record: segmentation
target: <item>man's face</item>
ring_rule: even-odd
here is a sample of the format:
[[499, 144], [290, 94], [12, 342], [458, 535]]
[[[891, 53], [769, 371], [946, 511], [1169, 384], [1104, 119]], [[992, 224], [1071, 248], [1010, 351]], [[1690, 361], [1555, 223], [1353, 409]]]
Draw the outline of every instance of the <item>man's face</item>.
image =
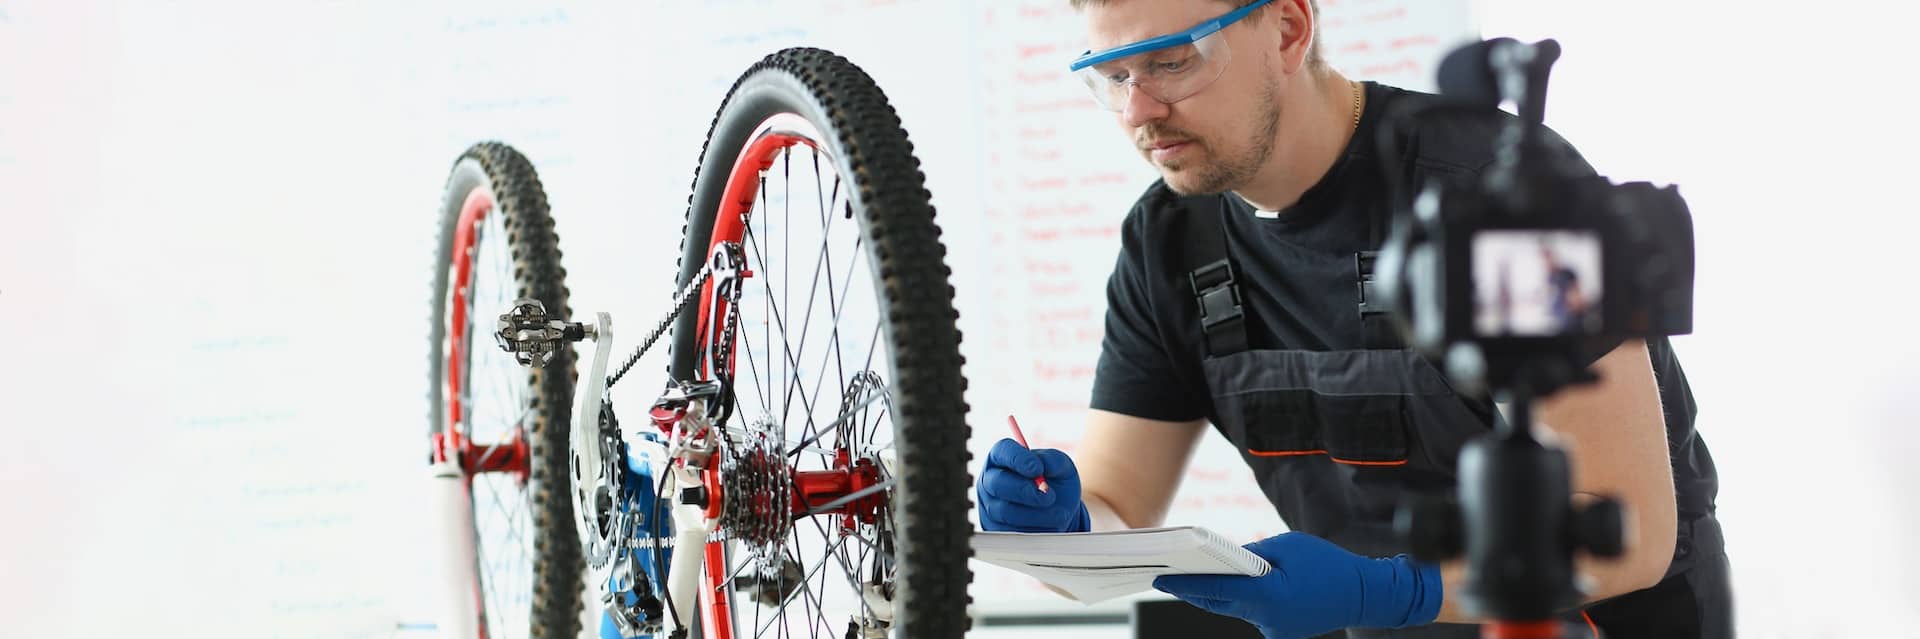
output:
[[[1213, 37], [1224, 38], [1230, 59], [1220, 77], [1198, 93], [1172, 104], [1164, 104], [1140, 90], [1133, 90], [1116, 118], [1145, 159], [1159, 170], [1169, 187], [1181, 194], [1218, 193], [1238, 188], [1251, 179], [1272, 154], [1280, 113], [1274, 97], [1275, 86], [1269, 65], [1265, 13], [1275, 9], [1271, 4]], [[1098, 51], [1184, 30], [1233, 10], [1237, 5], [1221, 0], [1111, 0], [1085, 9], [1090, 49]]]

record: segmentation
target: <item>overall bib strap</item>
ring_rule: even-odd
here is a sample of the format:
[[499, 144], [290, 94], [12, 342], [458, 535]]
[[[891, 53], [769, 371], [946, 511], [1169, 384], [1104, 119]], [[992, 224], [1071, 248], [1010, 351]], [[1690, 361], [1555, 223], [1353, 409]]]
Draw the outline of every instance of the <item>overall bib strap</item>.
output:
[[[1355, 272], [1359, 312], [1364, 346], [1369, 349], [1394, 349], [1405, 348], [1406, 344], [1388, 313], [1392, 311], [1388, 300], [1377, 292], [1374, 268], [1378, 253], [1390, 228], [1390, 216], [1405, 194], [1390, 194], [1387, 202], [1369, 206], [1367, 213], [1367, 248], [1355, 254]], [[1403, 188], [1410, 189], [1420, 187], [1417, 162], [1419, 143], [1417, 135], [1410, 135], [1403, 143], [1395, 145], [1401, 161], [1398, 182]]]
[[1388, 300], [1377, 292], [1376, 276], [1374, 269], [1378, 250], [1366, 250], [1354, 254], [1358, 308], [1364, 347], [1368, 349], [1399, 349], [1407, 347], [1391, 318]]
[[1188, 218], [1191, 222], [1188, 235], [1191, 261], [1201, 265], [1189, 272], [1189, 282], [1199, 308], [1203, 334], [1202, 343], [1206, 357], [1218, 357], [1246, 351], [1248, 347], [1245, 308], [1229, 253], [1224, 220], [1229, 208], [1223, 203], [1215, 213], [1190, 212]]

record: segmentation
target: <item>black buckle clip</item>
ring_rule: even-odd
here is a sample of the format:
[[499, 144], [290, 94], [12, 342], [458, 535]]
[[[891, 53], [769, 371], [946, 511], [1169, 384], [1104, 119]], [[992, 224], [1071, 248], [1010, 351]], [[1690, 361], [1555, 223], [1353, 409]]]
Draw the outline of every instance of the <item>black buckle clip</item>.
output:
[[1189, 278], [1201, 310], [1201, 321], [1204, 329], [1210, 330], [1221, 324], [1239, 319], [1243, 316], [1240, 298], [1232, 268], [1228, 260], [1223, 259], [1189, 272]]
[[1389, 311], [1387, 300], [1378, 294], [1374, 269], [1378, 251], [1362, 251], [1355, 254], [1358, 294], [1358, 308], [1361, 316], [1384, 313]]

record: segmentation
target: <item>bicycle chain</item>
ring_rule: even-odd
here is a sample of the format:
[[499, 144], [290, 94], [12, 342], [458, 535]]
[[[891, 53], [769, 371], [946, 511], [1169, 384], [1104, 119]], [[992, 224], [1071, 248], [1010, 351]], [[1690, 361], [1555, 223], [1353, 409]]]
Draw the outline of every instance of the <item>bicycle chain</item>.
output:
[[[611, 388], [618, 381], [634, 366], [655, 343], [671, 329], [673, 324], [698, 296], [698, 292], [715, 271], [713, 260], [709, 259], [689, 282], [675, 295], [674, 306], [656, 325], [637, 348], [607, 380], [607, 387]], [[729, 263], [738, 264], [742, 261], [741, 246], [738, 242], [723, 242], [719, 247], [726, 253]], [[737, 302], [739, 287], [733, 286], [728, 302], [735, 311], [732, 316], [737, 318]], [[733, 328], [730, 321], [727, 329], [730, 336]]]
[[[606, 384], [609, 389], [629, 371], [667, 332], [698, 296], [699, 290], [716, 271], [714, 263], [718, 261], [725, 265], [737, 265], [741, 258], [741, 244], [734, 242], [722, 242], [715, 256], [725, 255], [717, 260], [711, 260], [676, 294], [673, 307], [613, 374], [609, 376]], [[647, 516], [636, 516], [626, 508], [611, 508], [606, 537], [589, 539], [584, 550], [588, 565], [595, 570], [605, 568], [611, 560], [630, 561], [630, 553], [613, 553], [615, 548], [636, 549], [641, 542], [636, 527], [649, 525]], [[598, 422], [604, 464], [602, 481], [613, 498], [624, 501], [627, 497], [623, 473], [617, 461], [623, 458], [620, 452], [620, 428], [609, 401], [603, 401]], [[738, 316], [738, 299], [740, 288], [736, 274], [717, 291], [724, 295], [731, 310], [724, 333], [730, 338]], [[728, 267], [721, 269], [732, 275], [738, 268]], [[637, 574], [630, 565], [626, 567], [629, 574]]]

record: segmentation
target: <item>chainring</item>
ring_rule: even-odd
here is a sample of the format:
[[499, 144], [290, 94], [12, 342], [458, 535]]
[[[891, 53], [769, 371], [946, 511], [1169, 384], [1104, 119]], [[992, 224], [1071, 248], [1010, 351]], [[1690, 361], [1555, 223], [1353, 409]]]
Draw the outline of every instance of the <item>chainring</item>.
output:
[[[577, 469], [570, 468], [576, 476], [591, 480], [575, 485], [574, 492], [576, 516], [583, 518], [584, 529], [587, 533], [581, 541], [583, 554], [589, 567], [596, 571], [604, 570], [608, 565], [614, 549], [623, 546], [630, 531], [628, 524], [630, 516], [626, 509], [617, 506], [624, 494], [623, 475], [617, 465], [622, 458], [618, 438], [618, 423], [610, 402], [603, 402], [599, 413], [597, 442], [601, 447], [601, 459], [605, 461], [596, 476], [580, 475]], [[569, 455], [569, 466], [579, 463], [578, 455]], [[597, 503], [587, 503], [587, 499], [595, 499]], [[597, 518], [589, 513], [601, 513]]]

